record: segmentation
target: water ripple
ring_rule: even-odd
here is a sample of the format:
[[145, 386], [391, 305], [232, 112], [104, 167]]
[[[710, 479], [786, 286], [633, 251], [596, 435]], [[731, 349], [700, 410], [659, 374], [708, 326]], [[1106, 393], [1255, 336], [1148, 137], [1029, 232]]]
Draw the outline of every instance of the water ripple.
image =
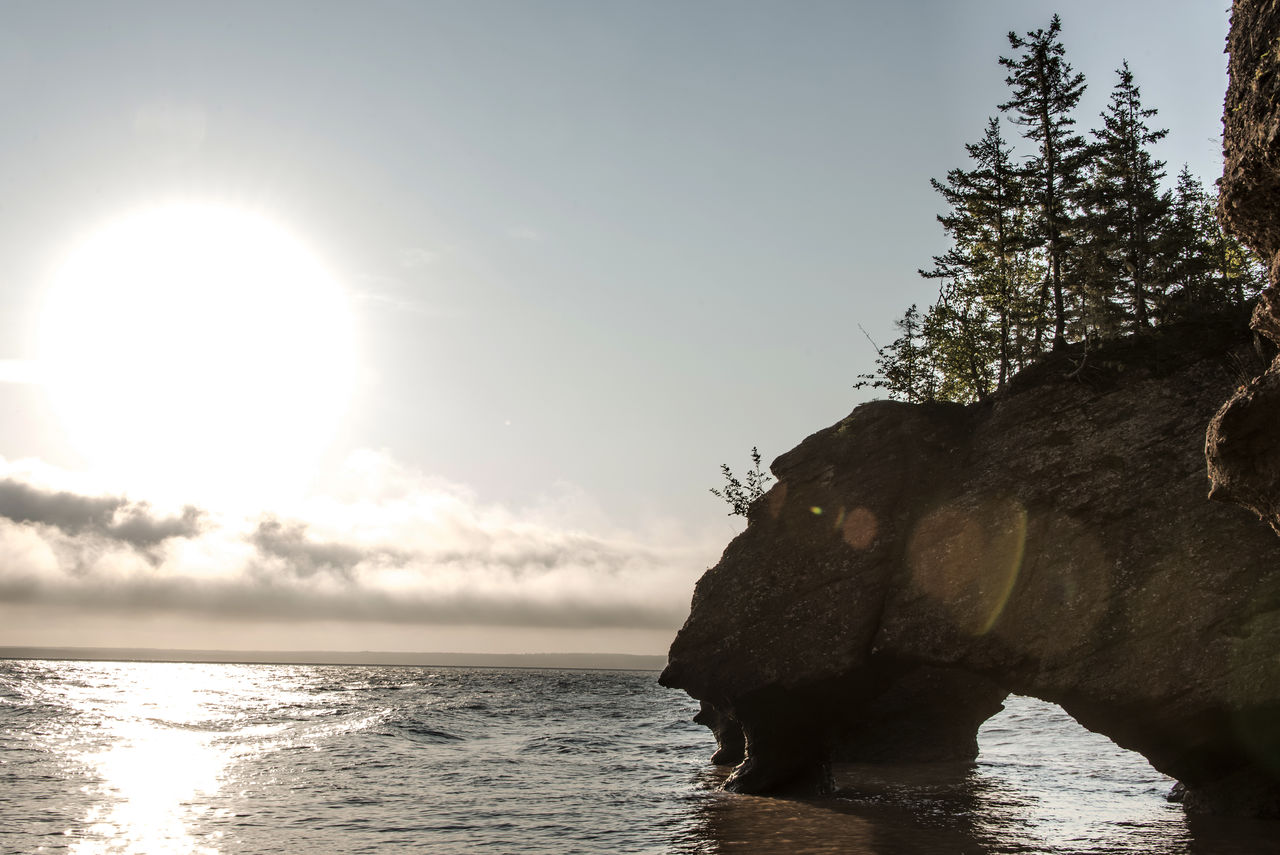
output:
[[726, 771], [705, 764], [713, 746], [707, 731], [691, 723], [696, 703], [657, 686], [652, 673], [324, 666], [251, 666], [124, 663], [0, 662], [0, 853], [62, 852], [232, 855], [270, 852], [595, 853], [878, 853], [1153, 853], [1269, 851], [1274, 828], [1193, 824], [1162, 798], [1167, 782], [1137, 758], [1082, 730], [1053, 707], [1017, 698], [984, 728], [979, 763], [942, 768], [840, 768], [840, 796], [822, 801], [744, 797], [717, 791]]

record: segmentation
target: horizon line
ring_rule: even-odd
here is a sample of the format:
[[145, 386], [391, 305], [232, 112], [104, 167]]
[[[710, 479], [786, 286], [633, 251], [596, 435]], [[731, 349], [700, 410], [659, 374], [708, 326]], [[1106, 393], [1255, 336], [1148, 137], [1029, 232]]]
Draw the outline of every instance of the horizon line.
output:
[[197, 664], [370, 665], [421, 667], [482, 667], [557, 668], [573, 670], [618, 670], [659, 671], [666, 665], [666, 656], [654, 654], [558, 652], [518, 653], [484, 653], [425, 651], [248, 650], [180, 648], [27, 645], [0, 645], [0, 660], [21, 660], [182, 663]]

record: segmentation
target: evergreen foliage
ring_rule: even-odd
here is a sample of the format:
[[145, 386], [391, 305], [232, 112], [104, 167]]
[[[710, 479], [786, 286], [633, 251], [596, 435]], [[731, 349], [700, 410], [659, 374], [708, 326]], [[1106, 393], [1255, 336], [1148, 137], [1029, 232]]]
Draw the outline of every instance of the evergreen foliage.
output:
[[868, 375], [860, 375], [853, 388], [870, 388], [885, 389], [891, 399], [918, 402], [935, 399], [937, 395], [937, 373], [922, 333], [922, 322], [917, 305], [913, 304], [895, 324], [901, 335], [888, 345], [877, 349], [877, 373]]
[[1165, 176], [1164, 163], [1155, 159], [1148, 148], [1167, 135], [1167, 130], [1151, 130], [1144, 121], [1157, 115], [1156, 109], [1142, 107], [1139, 89], [1126, 60], [1117, 71], [1119, 78], [1106, 111], [1101, 114], [1104, 126], [1091, 132], [1097, 141], [1090, 148], [1089, 179], [1083, 193], [1082, 248], [1091, 260], [1088, 280], [1082, 282], [1082, 298], [1095, 306], [1094, 325], [1103, 334], [1114, 334], [1124, 320], [1138, 330], [1150, 327], [1152, 303], [1160, 303], [1169, 284], [1170, 263], [1167, 220], [1172, 202], [1171, 193], [1161, 191], [1160, 182]]
[[1170, 220], [1166, 228], [1167, 254], [1170, 266], [1168, 277], [1170, 285], [1181, 296], [1184, 303], [1205, 306], [1219, 302], [1211, 284], [1213, 271], [1212, 254], [1208, 248], [1206, 236], [1218, 230], [1217, 220], [1213, 210], [1213, 200], [1185, 163], [1177, 177], [1170, 208]]
[[[926, 339], [941, 350], [942, 361], [965, 374], [966, 397], [985, 397], [993, 387], [1002, 389], [1013, 369], [1025, 360], [1015, 334], [1029, 323], [1035, 325], [1033, 292], [1037, 284], [1027, 278], [1029, 255], [1037, 244], [1027, 222], [1025, 185], [1000, 130], [999, 119], [989, 118], [985, 134], [979, 142], [965, 145], [974, 168], [967, 171], [958, 168], [949, 171], [945, 183], [932, 178], [931, 183], [951, 207], [951, 212], [937, 218], [954, 243], [946, 254], [934, 257], [934, 270], [920, 270], [922, 276], [945, 280], [939, 302], [926, 318]], [[986, 329], [994, 323], [994, 334]]]
[[1075, 121], [1071, 114], [1086, 89], [1084, 74], [1074, 72], [1065, 59], [1065, 48], [1060, 40], [1061, 20], [1055, 13], [1048, 28], [1027, 32], [1024, 38], [1011, 30], [1008, 34], [1009, 46], [1022, 53], [1015, 58], [999, 57], [999, 64], [1010, 70], [1005, 82], [1014, 90], [1010, 100], [999, 105], [1000, 111], [1011, 113], [1013, 122], [1025, 128], [1024, 137], [1037, 145], [1038, 151], [1025, 165], [1025, 179], [1039, 209], [1036, 218], [1036, 235], [1045, 248], [1048, 265], [1048, 282], [1053, 290], [1054, 347], [1065, 344], [1066, 307], [1063, 282], [1064, 260], [1070, 244], [1069, 235], [1075, 207], [1075, 194], [1083, 181], [1088, 151], [1084, 138], [1073, 130]]
[[1169, 273], [1170, 295], [1164, 314], [1173, 317], [1244, 302], [1266, 286], [1266, 270], [1258, 258], [1223, 228], [1216, 215], [1214, 198], [1184, 165], [1178, 176], [1172, 196], [1170, 216], [1165, 237], [1170, 267]]
[[1161, 323], [1243, 303], [1266, 286], [1265, 271], [1257, 258], [1219, 225], [1214, 197], [1184, 165], [1172, 189], [1164, 189], [1165, 165], [1152, 151], [1168, 131], [1149, 126], [1158, 111], [1142, 104], [1140, 89], [1127, 62], [1121, 63], [1110, 99], [1090, 142], [1075, 131], [1073, 113], [1085, 89], [1085, 80], [1066, 61], [1057, 14], [1046, 28], [1007, 36], [1016, 56], [998, 58], [1013, 94], [999, 109], [1021, 133], [1032, 153], [1020, 158], [1004, 137], [1000, 118], [989, 118], [982, 138], [965, 146], [968, 163], [931, 182], [949, 209], [937, 218], [952, 245], [919, 274], [939, 281], [939, 299], [923, 313], [913, 304], [895, 324], [899, 334], [887, 347], [876, 347], [876, 373], [859, 376], [855, 388], [884, 389], [890, 398], [914, 402], [933, 400], [975, 402], [1005, 387], [1012, 375], [1042, 357], [1051, 337], [1053, 347], [1141, 332]]

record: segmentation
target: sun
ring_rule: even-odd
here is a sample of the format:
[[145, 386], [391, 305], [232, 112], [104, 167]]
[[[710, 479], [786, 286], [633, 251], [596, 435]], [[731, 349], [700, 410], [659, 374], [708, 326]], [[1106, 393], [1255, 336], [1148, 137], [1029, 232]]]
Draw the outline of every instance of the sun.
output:
[[282, 225], [256, 212], [220, 205], [183, 203], [154, 207], [112, 220], [82, 239], [59, 265], [45, 296], [39, 331], [40, 368], [53, 405], [70, 439], [94, 469], [141, 489], [198, 497], [264, 499], [303, 488], [316, 459], [331, 441], [351, 396], [355, 365], [354, 331], [348, 297], [314, 252]]

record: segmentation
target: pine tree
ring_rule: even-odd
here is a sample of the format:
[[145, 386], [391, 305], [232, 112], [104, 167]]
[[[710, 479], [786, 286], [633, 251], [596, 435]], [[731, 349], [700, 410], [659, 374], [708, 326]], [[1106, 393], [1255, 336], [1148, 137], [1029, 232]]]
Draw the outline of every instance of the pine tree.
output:
[[1216, 291], [1230, 302], [1239, 304], [1255, 296], [1266, 287], [1268, 278], [1266, 266], [1254, 252], [1240, 243], [1234, 235], [1224, 229], [1219, 221], [1213, 244], [1215, 251], [1215, 271], [1218, 286]]
[[1218, 230], [1213, 201], [1198, 178], [1192, 174], [1188, 165], [1184, 164], [1177, 177], [1171, 205], [1169, 226], [1165, 235], [1165, 254], [1169, 260], [1169, 278], [1171, 286], [1176, 289], [1175, 298], [1183, 312], [1193, 311], [1192, 307], [1208, 306], [1220, 302], [1212, 282], [1213, 252], [1210, 236]]
[[1253, 251], [1246, 247], [1231, 233], [1226, 230], [1217, 216], [1215, 199], [1206, 193], [1207, 203], [1203, 209], [1204, 231], [1207, 238], [1210, 276], [1211, 280], [1208, 287], [1212, 302], [1240, 304], [1257, 295], [1267, 284], [1267, 267]]
[[1074, 121], [1070, 114], [1077, 105], [1086, 87], [1083, 74], [1076, 73], [1064, 59], [1065, 49], [1060, 40], [1061, 20], [1055, 13], [1048, 28], [1029, 31], [1024, 38], [1011, 31], [1008, 35], [1010, 46], [1021, 54], [1014, 58], [1000, 57], [999, 63], [1011, 72], [1005, 81], [1013, 90], [1012, 99], [998, 106], [1001, 111], [1012, 113], [1013, 121], [1023, 127], [1025, 137], [1038, 145], [1038, 152], [1026, 165], [1026, 181], [1039, 209], [1037, 227], [1038, 236], [1046, 251], [1048, 268], [1045, 285], [1052, 292], [1055, 348], [1064, 345], [1067, 318], [1063, 276], [1065, 258], [1069, 248], [1068, 233], [1074, 210], [1074, 195], [1082, 182], [1086, 151], [1085, 139], [1073, 131]]
[[1173, 192], [1161, 188], [1166, 166], [1151, 151], [1168, 131], [1148, 127], [1157, 110], [1144, 107], [1128, 63], [1123, 62], [1100, 128], [1093, 130], [1090, 145], [1074, 129], [1072, 114], [1085, 90], [1084, 78], [1065, 61], [1060, 18], [1054, 15], [1048, 28], [1007, 36], [1017, 56], [999, 58], [1013, 96], [999, 107], [1037, 148], [1019, 169], [996, 118], [989, 118], [983, 138], [965, 146], [970, 163], [930, 182], [951, 208], [938, 217], [952, 244], [921, 276], [942, 280], [938, 299], [923, 316], [915, 304], [897, 322], [898, 338], [877, 352], [876, 374], [860, 375], [854, 388], [886, 389], [890, 398], [909, 401], [977, 401], [1004, 387], [1012, 373], [1039, 358], [1050, 323], [1056, 350], [1072, 337], [1114, 336], [1127, 328], [1139, 331], [1167, 319], [1244, 301], [1265, 286], [1266, 272], [1256, 256], [1220, 227], [1213, 198], [1185, 166]]
[[1084, 299], [1117, 306], [1133, 327], [1140, 330], [1150, 326], [1153, 302], [1158, 303], [1168, 285], [1171, 265], [1166, 237], [1172, 200], [1170, 193], [1160, 191], [1160, 181], [1165, 177], [1164, 162], [1154, 159], [1149, 147], [1168, 135], [1166, 129], [1151, 130], [1145, 122], [1157, 114], [1156, 108], [1143, 108], [1139, 90], [1126, 60], [1117, 71], [1119, 77], [1106, 110], [1101, 115], [1104, 126], [1091, 132], [1097, 141], [1090, 148], [1092, 163], [1088, 184], [1082, 194], [1084, 213], [1081, 232], [1085, 235], [1089, 290]]
[[1185, 164], [1178, 176], [1172, 199], [1170, 222], [1165, 238], [1165, 253], [1169, 260], [1171, 284], [1175, 289], [1170, 311], [1173, 315], [1189, 315], [1203, 309], [1243, 303], [1266, 285], [1265, 268], [1253, 253], [1241, 245], [1235, 237], [1223, 229], [1217, 217], [1215, 199]]
[[[945, 183], [931, 178], [932, 185], [950, 205], [952, 211], [937, 218], [954, 243], [946, 254], [934, 257], [934, 270], [920, 272], [924, 277], [950, 280], [939, 299], [947, 305], [938, 311], [940, 317], [951, 318], [942, 328], [954, 326], [950, 321], [993, 315], [997, 328], [995, 388], [1003, 388], [1014, 366], [1023, 361], [1015, 351], [1014, 330], [1029, 306], [1027, 283], [1028, 256], [1032, 243], [1026, 231], [1023, 211], [1024, 195], [1017, 168], [1002, 135], [998, 118], [989, 118], [985, 134], [979, 142], [965, 145], [974, 169], [967, 171], [959, 168], [949, 171]], [[979, 398], [987, 394], [984, 383], [970, 370], [974, 390]], [[977, 342], [972, 336], [966, 335], [960, 338]]]
[[992, 391], [996, 373], [993, 367], [998, 363], [999, 343], [999, 327], [993, 320], [991, 313], [974, 289], [952, 282], [942, 288], [938, 300], [925, 315], [921, 328], [923, 339], [935, 377], [932, 397], [937, 400], [965, 403], [986, 398]]
[[922, 321], [917, 305], [913, 304], [895, 324], [901, 335], [887, 346], [877, 347], [876, 374], [860, 375], [853, 388], [887, 389], [890, 399], [917, 402], [934, 400], [936, 396], [937, 382], [932, 355], [923, 336]]

